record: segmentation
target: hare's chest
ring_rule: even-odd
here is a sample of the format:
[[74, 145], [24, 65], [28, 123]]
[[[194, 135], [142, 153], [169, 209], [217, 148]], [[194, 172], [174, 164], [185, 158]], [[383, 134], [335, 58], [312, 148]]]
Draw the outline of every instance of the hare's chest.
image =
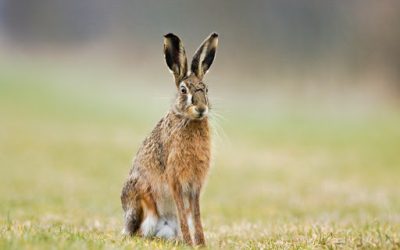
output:
[[181, 143], [177, 142], [175, 149], [170, 154], [168, 158], [168, 164], [171, 169], [174, 173], [181, 181], [181, 183], [191, 183], [202, 182], [207, 173], [210, 163], [210, 149], [209, 144], [205, 141], [196, 141], [189, 144]]
[[210, 162], [210, 139], [207, 120], [200, 121], [195, 121], [191, 122], [186, 126], [168, 138], [168, 147], [167, 160], [167, 172], [179, 178], [181, 183], [191, 183], [202, 182], [208, 170]]

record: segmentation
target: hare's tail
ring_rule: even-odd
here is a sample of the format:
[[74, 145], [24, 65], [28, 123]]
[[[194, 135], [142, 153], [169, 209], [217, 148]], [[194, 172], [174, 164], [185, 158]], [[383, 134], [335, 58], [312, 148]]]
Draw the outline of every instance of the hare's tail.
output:
[[121, 199], [122, 207], [124, 211], [124, 223], [123, 234], [130, 236], [134, 235], [140, 227], [141, 223], [143, 219], [143, 210], [140, 202], [138, 189], [137, 184], [137, 179], [130, 178], [126, 182], [123, 188], [121, 195]]

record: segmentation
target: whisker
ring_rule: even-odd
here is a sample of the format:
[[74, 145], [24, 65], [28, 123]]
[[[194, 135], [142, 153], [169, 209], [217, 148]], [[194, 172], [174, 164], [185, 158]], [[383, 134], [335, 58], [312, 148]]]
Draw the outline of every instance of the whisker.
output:
[[219, 124], [221, 120], [227, 121], [227, 119], [221, 115], [219, 114], [214, 110], [210, 113], [210, 122], [213, 129], [212, 130], [216, 138], [216, 142], [219, 143], [224, 144], [226, 143], [231, 144], [229, 138], [226, 134], [224, 129]]
[[220, 119], [224, 121], [227, 121], [227, 119], [222, 115], [216, 111], [214, 110], [213, 109], [210, 113], [212, 117], [213, 116], [216, 118]]

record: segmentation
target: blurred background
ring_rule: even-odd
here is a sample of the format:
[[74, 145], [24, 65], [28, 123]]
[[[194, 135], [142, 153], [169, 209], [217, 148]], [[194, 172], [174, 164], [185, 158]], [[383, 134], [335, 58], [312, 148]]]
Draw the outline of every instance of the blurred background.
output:
[[[302, 0], [284, 1], [189, 1], [21, 0], [0, 0], [0, 204], [1, 218], [9, 228], [0, 241], [0, 246], [37, 243], [43, 240], [40, 236], [49, 234], [45, 225], [66, 225], [71, 229], [81, 227], [89, 236], [93, 228], [116, 235], [122, 223], [122, 213], [119, 203], [119, 193], [130, 167], [130, 162], [142, 140], [169, 108], [175, 92], [173, 79], [166, 67], [162, 51], [162, 35], [171, 32], [181, 36], [189, 59], [200, 44], [212, 31], [220, 34], [216, 60], [205, 79], [209, 86], [213, 112], [211, 119], [214, 129], [214, 161], [208, 184], [202, 197], [207, 236], [215, 246], [223, 244], [218, 239], [234, 233], [221, 229], [222, 225], [257, 222], [261, 228], [268, 228], [264, 235], [246, 235], [252, 239], [266, 236], [280, 239], [278, 225], [295, 222], [306, 227], [317, 224], [362, 225], [377, 221], [389, 227], [400, 225], [400, 195], [397, 184], [400, 173], [400, 28], [400, 2], [387, 0], [317, 1]], [[24, 242], [16, 240], [19, 225], [27, 236]], [[53, 235], [58, 243], [69, 244], [71, 239]], [[38, 224], [33, 230], [30, 222]], [[251, 226], [241, 229], [253, 231]], [[340, 239], [340, 231], [333, 230]]]
[[[184, 41], [190, 55], [206, 35], [213, 31], [220, 32], [223, 46], [219, 49], [219, 76], [211, 79], [223, 80], [231, 86], [240, 86], [264, 88], [276, 88], [284, 86], [302, 92], [316, 89], [343, 94], [343, 88], [349, 88], [356, 92], [370, 90], [376, 94], [399, 92], [399, 30], [400, 18], [398, 1], [351, 1], [347, 3], [312, 1], [256, 1], [244, 6], [241, 1], [230, 1], [226, 3], [217, 3], [209, 1], [199, 4], [182, 1], [170, 1], [163, 3], [156, 1], [97, 1], [93, 0], [47, 1], [2, 0], [0, 5], [1, 17], [1, 38], [2, 52], [14, 58], [24, 56], [34, 60], [41, 58], [56, 58], [61, 61], [69, 59], [75, 63], [87, 64], [91, 63], [116, 65], [128, 68], [131, 76], [144, 75], [158, 69], [156, 76], [163, 73], [160, 44], [161, 36], [168, 32], [174, 32], [180, 35]], [[132, 84], [143, 85], [133, 80]]]

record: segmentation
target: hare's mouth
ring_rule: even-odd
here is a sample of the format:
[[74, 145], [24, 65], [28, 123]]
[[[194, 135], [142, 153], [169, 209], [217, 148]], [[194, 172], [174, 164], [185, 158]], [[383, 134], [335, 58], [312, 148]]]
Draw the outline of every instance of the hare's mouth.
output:
[[204, 114], [192, 114], [187, 117], [191, 120], [198, 121], [199, 121], [204, 119], [208, 116]]
[[202, 120], [208, 116], [205, 114], [198, 114], [195, 118], [195, 120]]

